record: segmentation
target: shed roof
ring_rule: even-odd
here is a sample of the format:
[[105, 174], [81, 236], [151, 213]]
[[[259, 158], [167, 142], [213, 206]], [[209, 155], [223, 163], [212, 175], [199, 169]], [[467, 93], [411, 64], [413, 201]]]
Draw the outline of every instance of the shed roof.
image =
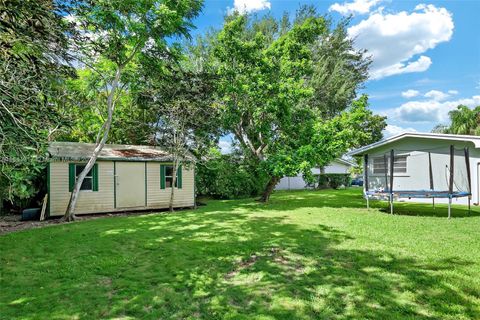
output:
[[[136, 145], [105, 144], [98, 157], [98, 160], [138, 161], [172, 161], [173, 159], [172, 155], [158, 147], [154, 146]], [[53, 159], [62, 160], [87, 161], [91, 156], [95, 148], [95, 144], [91, 143], [65, 142], [51, 142], [48, 148], [48, 152]], [[189, 156], [187, 160], [193, 160], [193, 156]]]
[[472, 142], [476, 148], [480, 148], [480, 136], [464, 135], [447, 134], [431, 133], [407, 132], [405, 133], [399, 134], [391, 137], [369, 145], [356, 149], [348, 153], [349, 156], [357, 156], [365, 154], [369, 150], [392, 143], [405, 138], [418, 138], [440, 140], [451, 141], [468, 142]]

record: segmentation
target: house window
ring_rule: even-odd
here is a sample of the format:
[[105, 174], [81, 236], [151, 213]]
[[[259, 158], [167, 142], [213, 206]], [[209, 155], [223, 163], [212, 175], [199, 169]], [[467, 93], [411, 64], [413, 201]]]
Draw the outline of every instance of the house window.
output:
[[[93, 189], [93, 177], [92, 168], [87, 174], [84, 179], [82, 184], [80, 190], [88, 190], [92, 191]], [[86, 165], [80, 164], [76, 164], [75, 167], [75, 180], [77, 180], [77, 179], [80, 174], [84, 169]]]
[[[389, 173], [388, 166], [389, 168], [390, 157], [387, 157], [387, 169], [385, 166], [385, 161], [384, 157], [378, 157], [373, 159], [373, 173], [376, 174], [382, 174]], [[394, 159], [394, 173], [406, 173], [407, 171], [407, 156], [395, 156]]]

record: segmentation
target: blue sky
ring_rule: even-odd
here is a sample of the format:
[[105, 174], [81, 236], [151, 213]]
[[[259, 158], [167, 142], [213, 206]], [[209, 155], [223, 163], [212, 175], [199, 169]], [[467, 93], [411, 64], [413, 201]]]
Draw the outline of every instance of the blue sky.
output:
[[286, 10], [293, 15], [296, 9], [302, 4], [314, 4], [320, 13], [329, 13], [333, 19], [340, 19], [342, 16], [352, 14], [353, 18], [348, 33], [356, 39], [356, 47], [367, 49], [373, 56], [373, 64], [370, 72], [371, 78], [360, 92], [369, 94], [372, 110], [388, 117], [388, 126], [385, 132], [386, 136], [408, 131], [420, 131], [429, 132], [437, 123], [448, 123], [448, 112], [461, 103], [472, 107], [480, 104], [480, 0], [460, 1], [413, 1], [371, 0], [318, 1], [262, 0], [206, 0], [203, 12], [195, 21], [197, 29], [194, 33], [201, 33], [210, 28], [221, 28], [224, 15], [234, 8], [242, 11], [263, 13], [270, 12], [279, 18]]

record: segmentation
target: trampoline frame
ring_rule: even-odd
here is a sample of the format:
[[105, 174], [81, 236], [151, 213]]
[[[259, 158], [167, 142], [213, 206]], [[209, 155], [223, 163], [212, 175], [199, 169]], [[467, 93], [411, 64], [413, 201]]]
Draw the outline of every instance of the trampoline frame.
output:
[[[369, 198], [377, 197], [389, 199], [390, 207], [390, 213], [393, 214], [394, 205], [393, 204], [395, 196], [398, 198], [432, 198], [433, 207], [435, 208], [435, 198], [448, 198], [448, 218], [451, 219], [451, 206], [453, 198], [468, 197], [468, 209], [470, 214], [471, 206], [471, 176], [470, 167], [469, 148], [464, 148], [464, 154], [467, 173], [468, 185], [468, 192], [456, 191], [453, 190], [454, 182], [454, 155], [455, 150], [453, 145], [450, 145], [450, 171], [448, 184], [449, 190], [435, 190], [433, 182], [433, 174], [431, 158], [431, 153], [428, 151], [429, 167], [430, 190], [393, 190], [394, 172], [394, 157], [395, 153], [394, 149], [390, 149], [390, 160], [388, 165], [387, 162], [387, 157], [384, 153], [385, 175], [385, 182], [388, 190], [378, 191], [369, 191], [368, 180], [368, 154], [364, 154], [364, 197], [367, 203], [367, 209], [369, 209]], [[390, 179], [388, 179], [388, 172], [390, 169]]]

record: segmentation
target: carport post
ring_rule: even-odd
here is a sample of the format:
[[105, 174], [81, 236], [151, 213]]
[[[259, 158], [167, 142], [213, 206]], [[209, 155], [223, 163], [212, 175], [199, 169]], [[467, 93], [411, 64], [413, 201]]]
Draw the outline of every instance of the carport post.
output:
[[393, 191], [394, 171], [394, 151], [395, 150], [391, 149], [390, 156], [390, 210], [392, 215], [393, 213], [393, 200], [394, 196]]
[[[434, 188], [433, 177], [433, 173], [431, 157], [431, 153], [429, 152], [428, 151], [429, 165], [429, 173], [430, 189], [433, 193]], [[432, 199], [432, 203], [434, 210], [435, 208], [435, 198], [433, 195]]]
[[470, 215], [471, 209], [471, 186], [471, 179], [470, 164], [469, 153], [469, 149], [470, 148], [466, 147], [464, 149], [464, 154], [466, 165], [467, 172], [468, 186], [468, 190], [469, 194], [468, 199], [468, 211]]
[[451, 217], [451, 210], [452, 198], [450, 194], [449, 196], [448, 211], [448, 219], [452, 218]]
[[454, 177], [454, 147], [452, 144], [450, 147], [450, 164], [449, 189], [449, 196], [448, 215], [449, 220], [451, 217], [451, 207], [453, 191]]
[[367, 209], [369, 209], [368, 188], [368, 154], [365, 154], [364, 157], [364, 187], [363, 185], [364, 190], [364, 194], [366, 199]]

